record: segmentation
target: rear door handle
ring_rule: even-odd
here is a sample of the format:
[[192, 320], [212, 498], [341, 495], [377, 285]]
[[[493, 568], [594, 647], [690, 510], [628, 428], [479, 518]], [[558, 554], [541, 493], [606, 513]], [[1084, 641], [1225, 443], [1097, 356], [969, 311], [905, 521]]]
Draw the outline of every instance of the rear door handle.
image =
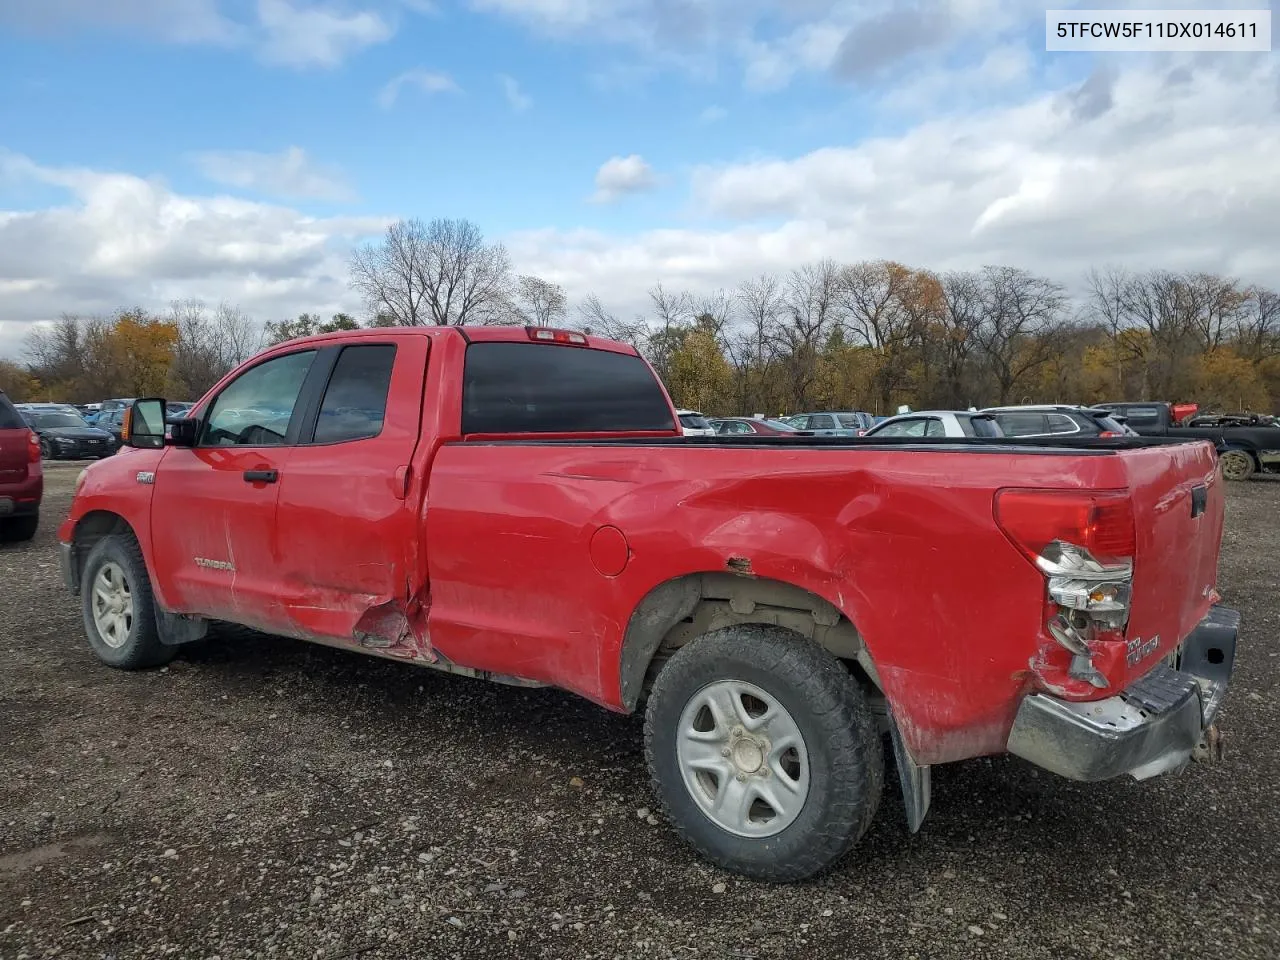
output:
[[277, 482], [278, 478], [278, 471], [274, 469], [264, 469], [260, 470], [248, 470], [244, 471], [243, 476], [244, 481], [252, 483], [259, 482], [272, 484]]

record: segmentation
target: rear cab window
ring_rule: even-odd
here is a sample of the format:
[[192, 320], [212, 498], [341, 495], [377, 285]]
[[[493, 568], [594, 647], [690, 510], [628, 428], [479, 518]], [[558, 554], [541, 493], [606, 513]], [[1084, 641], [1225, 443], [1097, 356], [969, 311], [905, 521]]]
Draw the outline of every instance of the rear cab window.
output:
[[578, 347], [537, 343], [493, 341], [472, 343], [467, 347], [464, 368], [462, 431], [464, 435], [521, 433], [534, 434], [643, 432], [671, 432], [677, 429], [673, 414], [662, 388], [646, 363], [637, 355]]
[[1139, 424], [1155, 424], [1159, 422], [1161, 410], [1155, 407], [1130, 407], [1120, 411], [1130, 425]]
[[710, 424], [704, 417], [694, 414], [682, 414], [678, 417], [683, 426], [690, 429], [710, 429]]

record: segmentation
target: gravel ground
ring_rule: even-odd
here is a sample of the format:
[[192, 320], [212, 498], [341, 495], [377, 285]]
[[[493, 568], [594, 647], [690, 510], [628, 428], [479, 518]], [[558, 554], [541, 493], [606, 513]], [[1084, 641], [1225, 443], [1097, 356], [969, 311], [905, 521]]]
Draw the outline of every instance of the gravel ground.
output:
[[286, 640], [227, 630], [158, 672], [125, 674], [99, 666], [83, 639], [79, 611], [59, 584], [53, 536], [79, 468], [60, 464], [49, 468], [45, 524], [34, 543], [0, 550], [0, 958], [347, 958], [521, 957], [902, 958], [1260, 958], [1280, 957], [1280, 823], [1275, 810], [1280, 776], [1276, 698], [1280, 482], [1232, 484], [1220, 590], [1246, 619], [1233, 690], [1223, 714], [1227, 759], [1155, 781], [1077, 785], [1008, 758], [978, 760], [935, 770], [933, 810], [920, 835], [907, 836], [896, 792], [888, 792], [875, 827], [838, 870], [811, 884], [775, 888], [720, 873], [694, 857], [654, 815], [641, 755], [641, 724], [555, 691], [505, 688]]

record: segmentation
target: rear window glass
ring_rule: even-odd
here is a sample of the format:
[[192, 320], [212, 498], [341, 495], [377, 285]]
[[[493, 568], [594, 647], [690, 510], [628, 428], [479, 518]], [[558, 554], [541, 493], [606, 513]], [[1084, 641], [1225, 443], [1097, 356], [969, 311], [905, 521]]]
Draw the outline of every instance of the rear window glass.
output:
[[1051, 434], [1067, 434], [1080, 432], [1080, 427], [1072, 417], [1064, 414], [1047, 414], [1048, 427]]
[[26, 429], [26, 425], [22, 418], [5, 396], [0, 395], [0, 429]]
[[1109, 416], [1094, 416], [1093, 420], [1100, 432], [1113, 432], [1119, 434], [1125, 433], [1125, 427], [1121, 423]]
[[472, 344], [467, 348], [464, 375], [462, 428], [464, 433], [570, 433], [575, 432], [668, 431], [675, 429], [672, 412], [654, 375], [640, 357], [621, 353], [537, 343], [490, 342]]
[[706, 429], [710, 428], [710, 424], [704, 417], [695, 415], [684, 414], [679, 417], [681, 424], [685, 427], [692, 429]]
[[1044, 414], [1029, 412], [1008, 412], [995, 414], [996, 420], [1004, 434], [1011, 437], [1028, 436], [1047, 433]]
[[1154, 407], [1131, 407], [1124, 410], [1123, 414], [1130, 423], [1158, 422], [1161, 410]]

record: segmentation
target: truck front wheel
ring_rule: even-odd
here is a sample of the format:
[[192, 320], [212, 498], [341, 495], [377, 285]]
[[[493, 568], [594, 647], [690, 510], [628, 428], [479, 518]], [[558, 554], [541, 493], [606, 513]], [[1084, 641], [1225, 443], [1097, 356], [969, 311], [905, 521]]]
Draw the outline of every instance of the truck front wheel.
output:
[[162, 643], [158, 629], [152, 589], [141, 550], [136, 540], [130, 534], [113, 534], [98, 541], [89, 553], [82, 572], [81, 583], [82, 612], [87, 637], [94, 652], [104, 663], [120, 669], [135, 670], [163, 665], [174, 658], [178, 648]]
[[1256, 471], [1257, 466], [1252, 454], [1247, 450], [1231, 448], [1223, 451], [1220, 457], [1220, 461], [1225, 479], [1233, 481], [1242, 481], [1250, 479]]
[[835, 864], [866, 832], [877, 809], [883, 785], [883, 746], [865, 696], [854, 678], [832, 654], [804, 638], [780, 627], [749, 624], [709, 632], [678, 651], [661, 670], [648, 700], [645, 734], [646, 754], [654, 788], [677, 831], [707, 859], [728, 870], [759, 879], [788, 882], [807, 878]]

